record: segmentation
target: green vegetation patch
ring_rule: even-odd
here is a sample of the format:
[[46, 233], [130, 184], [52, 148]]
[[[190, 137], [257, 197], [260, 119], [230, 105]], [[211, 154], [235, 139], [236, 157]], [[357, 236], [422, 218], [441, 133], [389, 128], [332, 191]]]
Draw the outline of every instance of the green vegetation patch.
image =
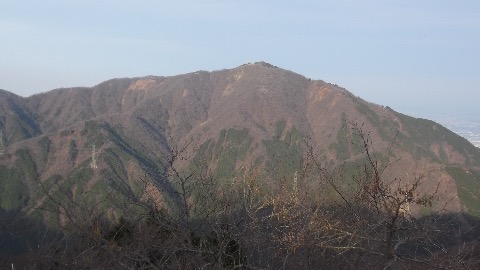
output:
[[81, 135], [90, 134], [94, 134], [99, 132], [101, 128], [101, 125], [97, 122], [93, 120], [88, 120], [90, 121], [86, 121], [84, 125], [84, 129], [82, 130]]
[[25, 179], [31, 181], [37, 178], [37, 169], [34, 161], [28, 149], [21, 149], [17, 150], [15, 154], [17, 158], [16, 163], [16, 169], [17, 169], [22, 172]]
[[95, 209], [103, 212], [110, 208], [111, 204], [105, 199], [108, 194], [108, 183], [105, 181], [98, 181], [91, 187], [87, 189], [87, 184], [91, 181], [94, 175], [93, 169], [89, 165], [89, 161], [84, 161], [81, 166], [76, 169], [67, 177], [63, 177], [59, 175], [54, 175], [43, 182], [34, 195], [34, 199], [29, 206], [47, 210], [42, 212], [48, 224], [55, 227], [58, 226], [58, 215], [62, 210], [63, 207], [70, 209], [71, 213], [78, 215], [88, 215], [88, 211]]
[[392, 132], [391, 134], [392, 128], [390, 127], [395, 125], [394, 124], [389, 122], [390, 121], [381, 121], [381, 120], [377, 113], [371, 109], [365, 104], [357, 99], [354, 99], [355, 105], [358, 112], [366, 116], [366, 117], [372, 126], [373, 125], [382, 139], [387, 141], [392, 139]]
[[8, 168], [4, 166], [0, 166], [0, 205], [1, 209], [6, 210], [17, 210], [23, 207], [27, 203], [28, 197], [28, 189], [22, 181], [22, 175], [19, 171], [14, 168]]
[[337, 160], [345, 160], [349, 158], [350, 157], [349, 148], [349, 144], [347, 138], [347, 128], [346, 121], [342, 120], [342, 125], [339, 130], [336, 137], [336, 142], [330, 145], [329, 150], [334, 150], [336, 154]]
[[336, 142], [330, 145], [328, 149], [335, 151], [337, 159], [338, 161], [346, 160], [354, 156], [364, 152], [364, 143], [361, 135], [359, 130], [353, 128], [349, 128], [349, 124], [347, 121], [345, 114], [342, 115], [341, 126], [336, 137]]
[[37, 202], [42, 199], [46, 195], [46, 191], [50, 191], [52, 192], [56, 189], [55, 186], [56, 185], [61, 182], [63, 178], [62, 177], [61, 175], [56, 174], [52, 176], [43, 181], [41, 184], [39, 182], [36, 186], [36, 192], [31, 193], [31, 199], [29, 203], [28, 207], [34, 207]]
[[13, 115], [9, 122], [14, 124], [9, 124], [6, 128], [11, 131], [9, 137], [12, 137], [12, 141], [19, 141], [23, 139], [31, 138], [40, 133], [39, 128], [33, 119], [31, 115], [28, 114], [19, 108], [14, 105], [17, 108], [13, 108], [18, 115]]
[[423, 119], [419, 119], [398, 113], [395, 114], [399, 117], [407, 129], [409, 137], [403, 135], [399, 137], [401, 144], [406, 151], [413, 152], [417, 157], [424, 156], [429, 158], [433, 161], [439, 162], [441, 161], [446, 162], [448, 158], [446, 154], [442, 149], [438, 155], [429, 150], [432, 144], [445, 142], [449, 144], [466, 159], [465, 165], [480, 165], [480, 152], [465, 139], [444, 127], [430, 120]]
[[94, 171], [91, 167], [85, 164], [87, 166], [83, 166], [73, 172], [69, 178], [70, 182], [73, 184], [77, 185], [77, 190], [76, 194], [81, 194], [84, 190], [85, 192], [85, 187], [86, 183], [90, 181], [93, 176]]
[[220, 182], [224, 182], [230, 180], [235, 177], [235, 174], [237, 162], [244, 160], [249, 150], [250, 150], [253, 139], [249, 134], [248, 128], [238, 129], [231, 128], [231, 129], [221, 131], [217, 140], [208, 140], [201, 145], [191, 163], [190, 170], [201, 171], [213, 165], [214, 169], [213, 174]]
[[47, 162], [48, 157], [50, 152], [52, 152], [52, 142], [49, 138], [48, 136], [43, 136], [38, 142], [38, 143], [40, 150], [40, 159], [41, 163], [45, 165]]
[[227, 130], [224, 141], [223, 146], [223, 151], [220, 152], [218, 156], [218, 161], [216, 171], [216, 176], [220, 179], [230, 179], [234, 177], [236, 164], [239, 161], [244, 160], [248, 151], [253, 140], [249, 135], [248, 130], [245, 128], [241, 130], [231, 129]]
[[77, 158], [79, 150], [78, 149], [77, 145], [76, 140], [71, 140], [69, 146], [69, 155], [71, 160], [73, 161]]
[[285, 129], [286, 125], [286, 121], [285, 120], [281, 120], [276, 123], [276, 133], [275, 137], [278, 139], [280, 138], [282, 134]]
[[452, 177], [455, 181], [457, 186], [457, 190], [462, 204], [462, 207], [467, 209], [468, 213], [476, 217], [480, 217], [480, 172], [468, 171], [461, 168], [455, 167], [447, 167], [446, 170]]
[[129, 177], [127, 177], [127, 172], [124, 165], [120, 155], [124, 155], [126, 154], [122, 151], [118, 149], [109, 149], [105, 151], [103, 158], [111, 168], [111, 171], [117, 179], [126, 181], [125, 180]]
[[[292, 180], [294, 174], [300, 167], [303, 159], [302, 138], [301, 133], [293, 126], [292, 129], [286, 132], [283, 138], [280, 137], [278, 132], [272, 139], [262, 141], [267, 153], [266, 166], [266, 175], [276, 178], [281, 177], [287, 177]], [[281, 121], [277, 125], [277, 131], [284, 127]]]
[[448, 156], [443, 147], [441, 147], [439, 151], [439, 157], [442, 162], [447, 163], [448, 161]]

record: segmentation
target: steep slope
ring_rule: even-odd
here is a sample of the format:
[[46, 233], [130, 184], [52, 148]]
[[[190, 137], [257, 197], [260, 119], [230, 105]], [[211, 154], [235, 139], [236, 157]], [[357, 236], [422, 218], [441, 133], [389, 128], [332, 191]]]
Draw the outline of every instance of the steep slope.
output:
[[3, 90], [0, 90], [0, 129], [3, 134], [4, 143], [6, 144], [17, 141], [36, 136], [36, 135], [40, 134], [39, 126], [32, 116], [30, 112], [24, 105], [25, 102], [23, 98]]
[[[438, 200], [448, 203], [448, 210], [467, 210], [478, 214], [478, 199], [480, 189], [471, 189], [479, 185], [480, 151], [464, 139], [436, 123], [403, 115], [388, 108], [366, 102], [340, 87], [321, 81], [315, 81], [263, 62], [240, 66], [236, 68], [211, 72], [202, 71], [170, 77], [150, 77], [109, 80], [91, 88], [77, 88], [59, 89], [25, 98], [0, 91], [0, 125], [6, 137], [5, 152], [0, 159], [2, 208], [9, 210], [40, 207], [46, 202], [49, 191], [58, 196], [67, 193], [74, 198], [88, 197], [99, 199], [111, 190], [121, 188], [126, 196], [141, 197], [148, 193], [161, 201], [162, 196], [173, 202], [178, 199], [166, 167], [174, 152], [182, 148], [182, 158], [175, 159], [174, 165], [186, 171], [200, 167], [207, 168], [218, 181], [227, 183], [246, 170], [263, 167], [266, 182], [273, 185], [278, 177], [293, 178], [294, 172], [304, 165], [305, 141], [315, 150], [321, 163], [329, 167], [349, 166], [364, 158], [356, 129], [351, 128], [357, 123], [370, 138], [372, 151], [376, 153], [388, 153], [382, 162], [397, 161], [384, 172], [390, 178], [401, 178], [408, 182], [421, 175], [425, 176], [422, 187], [425, 191], [438, 189]], [[157, 181], [163, 189], [155, 191], [142, 185], [147, 181]]]

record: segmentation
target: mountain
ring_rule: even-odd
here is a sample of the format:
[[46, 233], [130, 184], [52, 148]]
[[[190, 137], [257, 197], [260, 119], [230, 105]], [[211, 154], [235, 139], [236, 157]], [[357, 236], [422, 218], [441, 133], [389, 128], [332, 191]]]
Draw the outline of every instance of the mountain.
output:
[[[202, 168], [219, 182], [229, 184], [243, 173], [261, 168], [266, 185], [275, 185], [280, 177], [291, 179], [305, 163], [305, 154], [308, 149], [314, 150], [317, 160], [326, 168], [343, 168], [347, 171], [364, 158], [359, 132], [366, 134], [371, 141], [369, 146], [383, 164], [393, 163], [385, 168], [384, 175], [389, 179], [400, 178], [409, 183], [422, 176], [421, 191], [436, 191], [436, 197], [446, 211], [465, 211], [480, 216], [479, 200], [480, 194], [480, 150], [466, 140], [433, 121], [414, 118], [385, 107], [365, 101], [337, 85], [311, 79], [263, 62], [210, 72], [202, 71], [168, 77], [151, 77], [113, 79], [89, 88], [62, 88], [24, 98], [0, 90], [0, 124], [4, 152], [0, 157], [0, 205], [3, 210], [31, 213], [32, 209], [49, 207], [49, 199], [66, 197], [70, 200], [100, 200], [112, 190], [121, 189], [124, 195], [140, 198], [152, 198], [157, 204], [171, 205], [179, 201], [178, 188], [172, 181], [171, 165], [183, 172]], [[424, 214], [433, 210], [417, 208], [413, 210]], [[157, 189], [145, 183], [152, 181], [162, 188]]]

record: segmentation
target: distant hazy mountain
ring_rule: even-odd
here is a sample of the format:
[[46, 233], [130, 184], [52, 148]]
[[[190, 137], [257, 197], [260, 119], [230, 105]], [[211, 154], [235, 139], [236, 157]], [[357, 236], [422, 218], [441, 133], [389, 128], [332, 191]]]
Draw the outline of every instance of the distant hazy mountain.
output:
[[[23, 98], [5, 91], [0, 91], [0, 127], [2, 131], [4, 153], [0, 158], [0, 205], [4, 210], [28, 210], [46, 204], [45, 189], [54, 194], [67, 193], [71, 198], [85, 197], [101, 199], [109, 190], [120, 186], [139, 197], [146, 193], [159, 197], [169, 197], [175, 202], [174, 189], [165, 170], [164, 160], [171, 156], [172, 150], [185, 148], [182, 159], [177, 161], [176, 166], [185, 170], [194, 166], [205, 166], [220, 181], [230, 181], [242, 171], [261, 167], [265, 173], [265, 180], [274, 185], [277, 177], [290, 177], [301, 164], [306, 143], [314, 148], [323, 165], [332, 167], [350, 164], [363, 157], [357, 134], [350, 127], [356, 123], [370, 136], [374, 153], [383, 153], [394, 143], [394, 150], [384, 157], [384, 162], [398, 160], [384, 172], [387, 178], [401, 178], [411, 182], [416, 176], [425, 175], [421, 190], [434, 190], [438, 186], [438, 200], [448, 203], [448, 210], [480, 214], [480, 150], [466, 140], [433, 121], [417, 119], [363, 100], [337, 85], [310, 79], [298, 74], [261, 62], [213, 72], [200, 71], [177, 76], [112, 79], [90, 88], [65, 88]], [[138, 183], [146, 180], [160, 182], [162, 190], [141, 189]]]

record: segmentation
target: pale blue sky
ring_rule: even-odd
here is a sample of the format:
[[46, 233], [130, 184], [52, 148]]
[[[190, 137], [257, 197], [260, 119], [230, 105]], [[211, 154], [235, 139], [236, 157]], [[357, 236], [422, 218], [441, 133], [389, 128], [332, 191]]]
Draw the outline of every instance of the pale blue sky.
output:
[[61, 87], [92, 86], [110, 78], [152, 75], [172, 75], [200, 70], [214, 70], [235, 67], [247, 62], [264, 61], [301, 74], [313, 79], [321, 79], [344, 87], [364, 99], [405, 112], [418, 110], [480, 113], [480, 0], [444, 1], [440, 0], [356, 1], [263, 1], [255, 0], [160, 1], [44, 0], [40, 1], [0, 0], [0, 88], [25, 96]]

